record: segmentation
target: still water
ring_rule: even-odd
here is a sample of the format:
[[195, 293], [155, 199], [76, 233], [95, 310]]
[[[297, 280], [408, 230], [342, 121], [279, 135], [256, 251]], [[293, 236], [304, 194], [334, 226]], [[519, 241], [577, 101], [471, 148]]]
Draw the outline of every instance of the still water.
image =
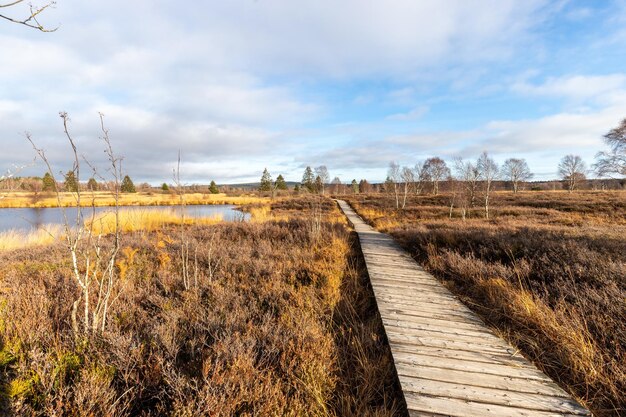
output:
[[[26, 231], [40, 228], [46, 225], [64, 224], [63, 210], [58, 208], [4, 208], [0, 210], [0, 233], [9, 230], [22, 230]], [[225, 221], [243, 221], [248, 220], [249, 214], [236, 210], [236, 206], [232, 205], [191, 205], [184, 208], [185, 212], [185, 216], [197, 218], [220, 216]], [[180, 206], [124, 206], [121, 210], [170, 210], [181, 211]], [[77, 212], [77, 208], [66, 208], [65, 212], [68, 218], [70, 224], [75, 224]], [[112, 211], [112, 207], [100, 207], [96, 209], [96, 214], [101, 214]], [[83, 208], [83, 215], [87, 218], [91, 217], [92, 212], [92, 208]]]

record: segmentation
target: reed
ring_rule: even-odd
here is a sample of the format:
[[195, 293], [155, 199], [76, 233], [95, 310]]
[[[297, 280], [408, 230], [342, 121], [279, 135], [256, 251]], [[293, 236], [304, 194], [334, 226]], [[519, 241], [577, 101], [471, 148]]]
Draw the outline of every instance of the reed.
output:
[[[50, 193], [37, 194], [30, 192], [11, 192], [0, 195], [0, 208], [49, 208], [58, 206], [56, 194]], [[189, 193], [184, 195], [184, 204], [189, 205], [217, 205], [221, 204], [244, 205], [270, 201], [266, 198], [251, 196], [233, 196], [222, 194]], [[168, 193], [139, 192], [139, 193], [120, 194], [119, 205], [124, 206], [146, 206], [179, 205], [181, 200], [179, 195]], [[102, 207], [115, 206], [115, 196], [109, 192], [83, 192], [81, 198], [81, 207]], [[65, 207], [73, 207], [77, 205], [75, 193], [60, 193], [61, 205]]]
[[[180, 225], [184, 224], [189, 225], [210, 225], [222, 222], [224, 218], [220, 215], [199, 218], [191, 217], [184, 217], [174, 209], [165, 210], [163, 209], [121, 209], [119, 212], [119, 223], [121, 232], [145, 231], [154, 231], [168, 225]], [[114, 232], [116, 219], [114, 212], [109, 212], [99, 215], [93, 220], [87, 220], [85, 225], [88, 229], [91, 227], [93, 233], [97, 235], [102, 234], [106, 235]]]
[[32, 247], [37, 246], [47, 245], [55, 242], [62, 233], [62, 228], [57, 225], [49, 225], [40, 229], [27, 231], [21, 230], [11, 230], [0, 233], [0, 251], [5, 251]]

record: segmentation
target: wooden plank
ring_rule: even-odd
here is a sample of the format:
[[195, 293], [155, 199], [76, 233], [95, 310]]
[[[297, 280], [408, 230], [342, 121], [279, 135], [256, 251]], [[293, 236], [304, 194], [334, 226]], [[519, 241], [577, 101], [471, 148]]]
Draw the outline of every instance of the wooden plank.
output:
[[[412, 344], [419, 347], [419, 346], [424, 345], [434, 347], [451, 349], [498, 353], [503, 352], [502, 346], [500, 345], [495, 346], [484, 343], [477, 343], [460, 340], [455, 340], [443, 339], [439, 337], [434, 337], [426, 335], [419, 336], [409, 335], [401, 331], [398, 332], [390, 327], [385, 329], [387, 337], [391, 343], [397, 342], [399, 343]], [[509, 351], [505, 350], [503, 351], [512, 354], [517, 351], [511, 347]]]
[[489, 329], [485, 327], [482, 323], [476, 322], [468, 322], [462, 318], [458, 320], [451, 320], [444, 315], [440, 316], [446, 318], [440, 319], [431, 315], [433, 314], [424, 314], [420, 315], [412, 314], [411, 315], [394, 313], [387, 311], [383, 313], [381, 310], [381, 316], [389, 320], [394, 320], [429, 326], [445, 327], [455, 329], [464, 329], [472, 331], [491, 333]]
[[530, 410], [547, 411], [580, 415], [586, 415], [585, 411], [566, 398], [533, 393], [522, 393], [510, 391], [503, 395], [501, 390], [439, 381], [402, 376], [400, 381], [405, 391], [427, 396], [451, 398], [462, 400], [521, 408]]
[[445, 322], [445, 325], [441, 325], [431, 320], [430, 322], [425, 322], [417, 320], [413, 320], [396, 317], [382, 316], [383, 324], [398, 327], [404, 327], [415, 330], [420, 330], [433, 331], [451, 334], [459, 334], [480, 337], [497, 337], [487, 329], [474, 325], [474, 327], [470, 327], [466, 325], [456, 325]]
[[433, 412], [449, 416], [460, 417], [561, 417], [565, 416], [572, 417], [580, 414], [565, 413], [549, 411], [542, 411], [524, 408], [511, 407], [494, 404], [482, 403], [451, 398], [445, 397], [432, 397], [409, 392], [405, 394], [405, 399], [409, 410], [413, 410], [421, 412]]
[[491, 363], [497, 363], [505, 365], [509, 365], [519, 367], [530, 366], [525, 358], [515, 354], [506, 354], [483, 352], [461, 350], [447, 349], [425, 346], [419, 346], [417, 350], [415, 345], [407, 345], [400, 343], [391, 343], [393, 351], [404, 352], [429, 356], [435, 356], [445, 358], [451, 358], [476, 362]]
[[532, 393], [544, 395], [568, 398], [567, 394], [559, 388], [556, 384], [544, 381], [531, 381], [532, 383], [525, 379], [485, 374], [486, 375], [478, 375], [473, 372], [467, 372], [459, 370], [448, 370], [443, 372], [441, 368], [436, 368], [425, 366], [412, 366], [400, 363], [396, 367], [399, 378], [404, 376], [453, 383], [460, 385], [468, 385], [477, 387], [490, 388], [500, 390], [503, 396], [512, 391], [515, 392]]
[[508, 364], [490, 363], [476, 362], [446, 357], [439, 357], [403, 352], [393, 352], [394, 362], [412, 365], [434, 367], [443, 369], [458, 370], [480, 374], [484, 374], [513, 377], [525, 379], [530, 379], [551, 382], [549, 378], [535, 368], [531, 367], [512, 366]]

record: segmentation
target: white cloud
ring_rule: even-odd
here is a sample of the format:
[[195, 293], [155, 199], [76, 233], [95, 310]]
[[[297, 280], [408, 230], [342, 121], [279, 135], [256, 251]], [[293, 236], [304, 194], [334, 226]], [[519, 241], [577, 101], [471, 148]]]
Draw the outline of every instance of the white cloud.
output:
[[405, 113], [401, 113], [393, 114], [387, 117], [388, 120], [397, 121], [409, 121], [416, 120], [421, 118], [428, 113], [429, 107], [424, 105], [423, 106], [419, 106], [412, 109]]
[[564, 98], [576, 100], [587, 100], [606, 101], [614, 97], [615, 93], [622, 93], [626, 86], [626, 74], [620, 74], [600, 75], [596, 76], [592, 75], [574, 75], [548, 78], [546, 81], [540, 84], [533, 84], [525, 81], [516, 83], [512, 87], [513, 91], [520, 94], [535, 96]]

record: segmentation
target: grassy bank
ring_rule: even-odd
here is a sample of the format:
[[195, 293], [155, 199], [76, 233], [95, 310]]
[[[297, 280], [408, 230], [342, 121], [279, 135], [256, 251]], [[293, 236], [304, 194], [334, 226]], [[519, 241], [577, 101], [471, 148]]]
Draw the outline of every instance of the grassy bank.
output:
[[502, 335], [575, 396], [582, 399], [598, 416], [626, 414], [626, 273], [626, 192], [611, 192], [549, 193], [499, 193], [495, 196], [490, 220], [484, 220], [482, 208], [474, 208], [466, 221], [454, 208], [450, 218], [449, 195], [411, 197], [406, 210], [395, 210], [388, 196], [358, 196], [351, 199], [352, 205], [374, 226], [393, 235], [417, 260], [438, 277]]
[[0, 253], [0, 414], [15, 416], [57, 415], [62, 416], [218, 416], [293, 415], [324, 416], [403, 415], [387, 349], [352, 236], [332, 202], [277, 202], [270, 209], [257, 207], [256, 222], [187, 226], [186, 238], [193, 255], [194, 280], [191, 289], [184, 289], [182, 276], [180, 228], [162, 227], [150, 232], [129, 232], [123, 236], [121, 253], [115, 269], [119, 282], [106, 331], [76, 338], [71, 329], [71, 307], [79, 291], [70, 274], [70, 259], [60, 245]]
[[[156, 209], [134, 209], [130, 210], [121, 208], [119, 212], [118, 219], [121, 232], [132, 232], [136, 231], [149, 232], [158, 230], [164, 227], [184, 224], [189, 225], [209, 225], [218, 223], [222, 221], [222, 217], [218, 215], [201, 218], [184, 217], [174, 210]], [[64, 228], [60, 225], [46, 225], [36, 230], [11, 230], [4, 232], [0, 232], [0, 251], [22, 249], [53, 244], [63, 238]], [[85, 228], [92, 231], [94, 235], [109, 234], [115, 230], [116, 218], [113, 213], [97, 214], [92, 220], [89, 210], [85, 210]]]
[[[0, 208], [43, 208], [58, 207], [57, 197], [55, 193], [11, 192], [0, 194]], [[242, 205], [269, 201], [269, 199], [253, 196], [234, 196], [223, 194], [186, 193], [184, 197], [185, 204], [192, 205], [210, 205], [225, 204]], [[140, 192], [136, 193], [125, 193], [120, 195], [119, 205], [125, 206], [180, 205], [180, 197], [174, 193]], [[115, 199], [113, 193], [100, 191], [98, 192], [83, 192], [81, 199], [81, 206], [88, 207], [94, 206], [99, 207], [115, 206]], [[60, 193], [62, 207], [75, 207], [77, 203], [75, 193]]]

